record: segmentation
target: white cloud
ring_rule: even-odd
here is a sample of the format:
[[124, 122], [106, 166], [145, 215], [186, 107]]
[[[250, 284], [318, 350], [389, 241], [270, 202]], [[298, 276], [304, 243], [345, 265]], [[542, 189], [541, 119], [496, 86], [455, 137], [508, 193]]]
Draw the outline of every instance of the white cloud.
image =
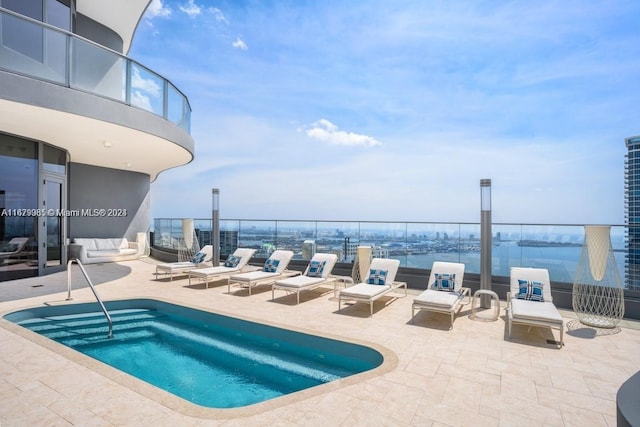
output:
[[150, 98], [140, 91], [136, 90], [131, 92], [131, 105], [133, 105], [148, 111], [153, 111], [152, 104]]
[[179, 9], [186, 14], [192, 18], [196, 17], [196, 16], [200, 15], [201, 11], [201, 7], [196, 4], [195, 4], [194, 0], [189, 0], [186, 4], [179, 6]]
[[339, 130], [338, 127], [328, 120], [323, 118], [311, 125], [311, 128], [306, 130], [306, 134], [310, 137], [315, 139], [337, 145], [358, 146], [363, 146], [370, 147], [382, 144], [377, 140], [370, 136], [349, 132]]
[[248, 46], [247, 45], [243, 40], [238, 37], [232, 44], [233, 47], [242, 50], [248, 50]]
[[216, 20], [217, 21], [225, 24], [229, 24], [226, 18], [220, 9], [215, 7], [212, 7], [208, 9], [210, 10], [208, 11], [212, 12]]
[[171, 15], [171, 10], [169, 7], [165, 7], [161, 0], [152, 0], [147, 9], [145, 13], [146, 17], [150, 18], [159, 17], [167, 17]]
[[151, 79], [146, 79], [141, 76], [139, 68], [134, 67], [131, 82], [132, 88], [139, 89], [147, 94], [157, 98], [161, 93], [161, 87], [157, 83], [157, 82]]

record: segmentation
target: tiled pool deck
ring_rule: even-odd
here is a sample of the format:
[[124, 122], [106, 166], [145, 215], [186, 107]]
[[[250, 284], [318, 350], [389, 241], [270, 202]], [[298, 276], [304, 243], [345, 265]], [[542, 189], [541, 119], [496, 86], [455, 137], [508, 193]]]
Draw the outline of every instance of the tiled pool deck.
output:
[[[42, 344], [46, 340], [0, 319], [0, 426], [207, 426], [288, 425], [335, 426], [616, 426], [616, 392], [622, 383], [640, 369], [640, 328], [636, 322], [623, 321], [619, 334], [595, 335], [592, 329], [579, 327], [570, 311], [562, 313], [570, 327], [565, 330], [565, 345], [561, 350], [545, 341], [552, 338], [549, 329], [515, 326], [512, 341], [507, 340], [503, 309], [497, 322], [481, 322], [469, 320], [470, 305], [456, 318], [454, 329], [448, 331], [449, 317], [437, 314], [419, 314], [414, 325], [410, 322], [412, 296], [402, 297], [383, 307], [384, 301], [377, 301], [373, 318], [368, 318], [368, 305], [347, 306], [339, 314], [330, 288], [301, 294], [301, 305], [295, 305], [295, 295], [286, 296], [281, 291], [272, 302], [270, 287], [258, 288], [250, 297], [241, 290], [227, 294], [227, 282], [189, 288], [185, 278], [155, 281], [153, 260], [85, 266], [103, 300], [130, 298], [155, 298], [270, 323], [370, 343], [389, 349], [390, 362], [378, 371], [238, 411], [210, 410], [190, 405], [86, 357], [56, 345]], [[0, 283], [0, 313], [45, 304], [65, 304], [67, 275], [61, 272], [50, 276]], [[88, 288], [73, 290], [74, 302], [92, 301], [93, 296]], [[81, 284], [84, 279], [74, 266], [73, 284]]]

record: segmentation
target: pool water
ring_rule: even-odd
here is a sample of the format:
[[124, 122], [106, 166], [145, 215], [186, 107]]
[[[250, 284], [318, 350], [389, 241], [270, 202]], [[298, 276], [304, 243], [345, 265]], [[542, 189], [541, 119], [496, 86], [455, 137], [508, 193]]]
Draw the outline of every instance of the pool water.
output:
[[369, 347], [302, 333], [175, 305], [155, 300], [125, 300], [105, 303], [113, 321], [113, 338], [108, 338], [108, 326], [104, 315], [96, 304], [76, 304], [52, 307], [40, 307], [7, 314], [4, 318], [20, 325], [199, 405], [215, 408], [232, 408], [245, 406], [309, 388], [375, 368], [383, 362], [382, 354]]

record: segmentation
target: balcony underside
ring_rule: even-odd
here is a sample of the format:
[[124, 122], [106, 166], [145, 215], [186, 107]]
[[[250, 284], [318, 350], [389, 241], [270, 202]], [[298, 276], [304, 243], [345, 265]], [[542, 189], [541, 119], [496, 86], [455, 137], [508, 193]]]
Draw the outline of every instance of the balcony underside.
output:
[[10, 73], [0, 72], [0, 131], [45, 142], [67, 150], [72, 162], [139, 172], [148, 174], [153, 181], [161, 171], [189, 163], [193, 159], [194, 143], [192, 137], [185, 131], [174, 124], [152, 113], [105, 98], [84, 92]]

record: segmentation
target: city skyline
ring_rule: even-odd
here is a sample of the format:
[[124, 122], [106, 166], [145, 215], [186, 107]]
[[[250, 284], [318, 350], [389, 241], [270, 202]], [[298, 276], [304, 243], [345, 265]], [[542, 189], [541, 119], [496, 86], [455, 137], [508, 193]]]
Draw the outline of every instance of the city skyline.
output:
[[221, 217], [236, 218], [406, 221], [479, 221], [479, 179], [491, 178], [494, 222], [624, 224], [624, 138], [640, 134], [634, 104], [639, 95], [640, 39], [633, 18], [640, 13], [640, 5], [630, 2], [482, 2], [438, 2], [294, 3], [217, 2], [153, 0], [138, 28], [130, 56], [166, 76], [189, 97], [192, 108], [192, 134], [197, 144], [193, 163], [164, 173], [152, 185], [152, 217], [207, 217], [211, 208], [211, 188], [219, 188]]

